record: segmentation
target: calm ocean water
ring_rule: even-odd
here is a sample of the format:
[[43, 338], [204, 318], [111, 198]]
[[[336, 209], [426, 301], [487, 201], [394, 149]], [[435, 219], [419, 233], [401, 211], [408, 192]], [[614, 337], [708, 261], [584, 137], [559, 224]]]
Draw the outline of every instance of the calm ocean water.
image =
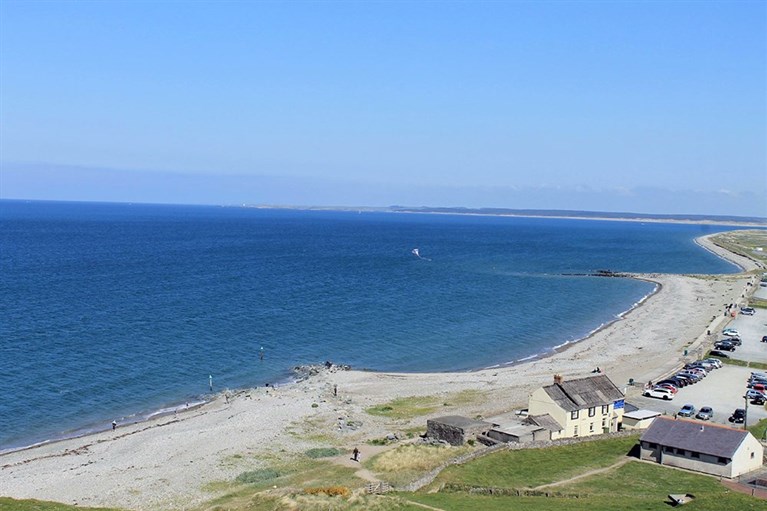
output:
[[[215, 391], [287, 380], [293, 365], [329, 360], [375, 370], [418, 371], [466, 370], [516, 361], [581, 337], [628, 309], [653, 289], [651, 284], [629, 280], [562, 276], [601, 269], [638, 272], [729, 273], [738, 269], [696, 246], [692, 238], [727, 228], [709, 226], [576, 220], [247, 209], [239, 208], [0, 201], [0, 371], [6, 387], [0, 398], [0, 450], [107, 426], [113, 418], [122, 420], [205, 396], [211, 374]], [[265, 360], [259, 361], [259, 347], [265, 348]], [[417, 246], [422, 258], [410, 253]]]

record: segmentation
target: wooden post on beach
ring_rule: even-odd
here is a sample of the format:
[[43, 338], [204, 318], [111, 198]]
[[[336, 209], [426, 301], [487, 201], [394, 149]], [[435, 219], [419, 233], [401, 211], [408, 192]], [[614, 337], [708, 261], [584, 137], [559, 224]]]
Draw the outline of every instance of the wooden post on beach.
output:
[[212, 393], [213, 390], [213, 384], [212, 375], [209, 375], [209, 388]]

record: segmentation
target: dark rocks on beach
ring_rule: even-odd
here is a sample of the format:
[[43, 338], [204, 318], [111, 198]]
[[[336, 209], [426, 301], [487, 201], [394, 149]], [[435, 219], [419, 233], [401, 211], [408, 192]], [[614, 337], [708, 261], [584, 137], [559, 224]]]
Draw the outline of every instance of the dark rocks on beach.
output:
[[296, 373], [299, 374], [301, 378], [304, 378], [317, 375], [325, 371], [329, 372], [348, 371], [352, 369], [350, 365], [339, 364], [335, 364], [327, 360], [324, 364], [311, 364], [295, 366], [292, 370]]
[[591, 273], [565, 273], [561, 275], [566, 276], [578, 276], [601, 277], [608, 277], [625, 278], [630, 276], [629, 274], [617, 272], [601, 269]]

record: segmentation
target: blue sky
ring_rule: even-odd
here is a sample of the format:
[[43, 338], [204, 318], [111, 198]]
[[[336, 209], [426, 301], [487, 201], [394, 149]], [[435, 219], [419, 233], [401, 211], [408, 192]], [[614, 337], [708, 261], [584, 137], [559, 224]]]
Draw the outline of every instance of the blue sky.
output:
[[0, 1], [0, 198], [192, 203], [330, 205], [411, 205], [564, 209], [767, 216], [767, 4], [763, 2], [274, 2], [42, 2]]

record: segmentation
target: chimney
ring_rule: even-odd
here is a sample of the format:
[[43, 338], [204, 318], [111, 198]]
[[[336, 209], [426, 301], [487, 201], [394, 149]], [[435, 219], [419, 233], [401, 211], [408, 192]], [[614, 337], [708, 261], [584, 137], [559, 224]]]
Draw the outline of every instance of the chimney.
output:
[[554, 383], [557, 384], [561, 384], [563, 380], [563, 377], [559, 374], [555, 374], [554, 377]]

